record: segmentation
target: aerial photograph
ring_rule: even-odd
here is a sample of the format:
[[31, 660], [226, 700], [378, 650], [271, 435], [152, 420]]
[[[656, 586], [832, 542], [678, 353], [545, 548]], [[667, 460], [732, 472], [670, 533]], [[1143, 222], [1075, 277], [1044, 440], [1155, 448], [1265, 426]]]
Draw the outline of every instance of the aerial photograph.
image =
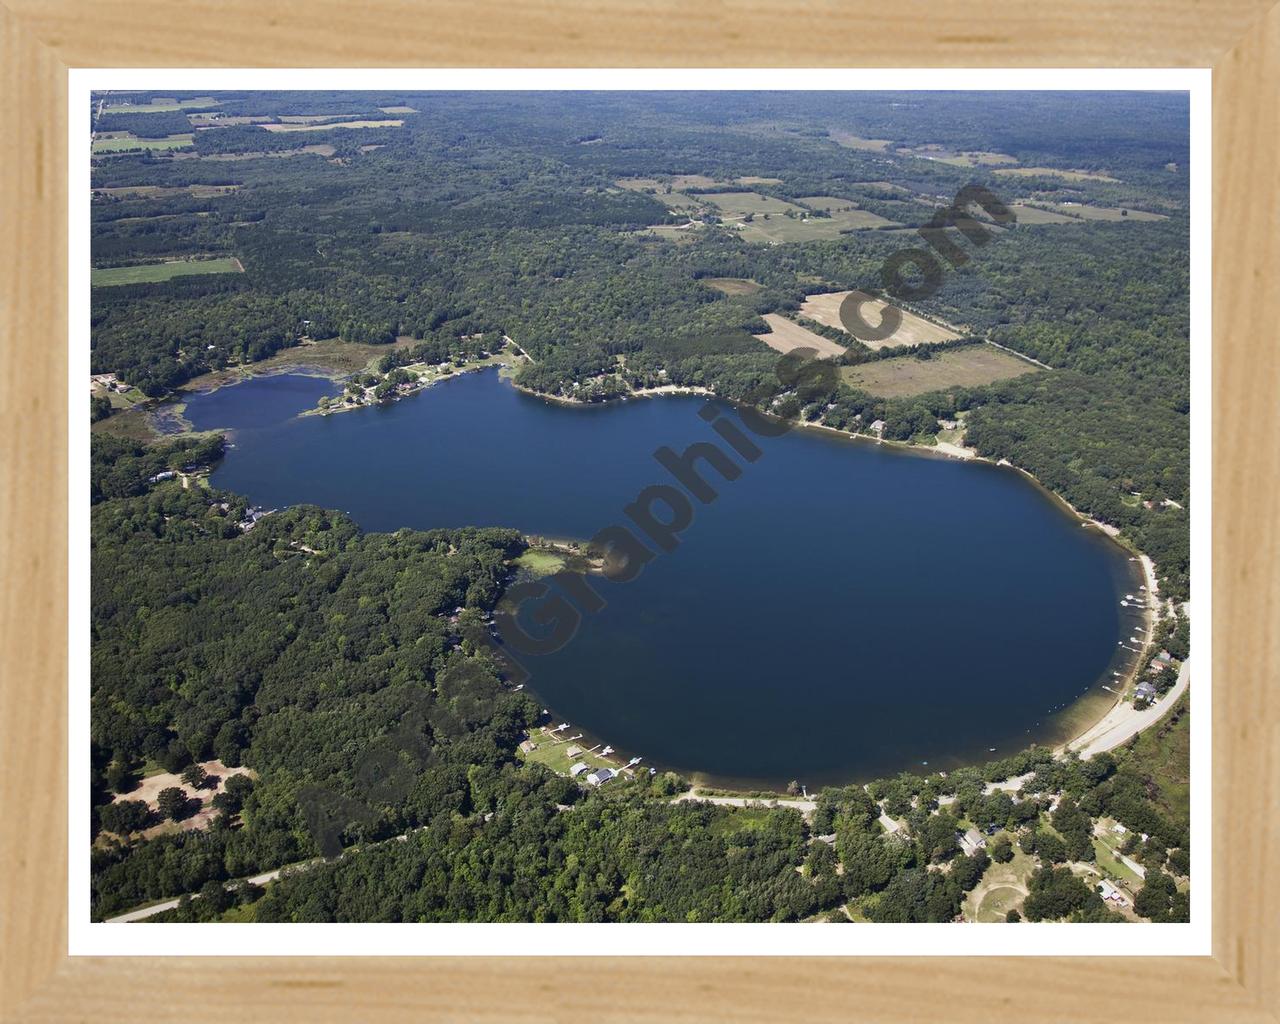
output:
[[1187, 91], [178, 91], [93, 91], [80, 160], [89, 159], [89, 778], [89, 857], [93, 923], [1183, 923], [1191, 921], [1191, 144]]

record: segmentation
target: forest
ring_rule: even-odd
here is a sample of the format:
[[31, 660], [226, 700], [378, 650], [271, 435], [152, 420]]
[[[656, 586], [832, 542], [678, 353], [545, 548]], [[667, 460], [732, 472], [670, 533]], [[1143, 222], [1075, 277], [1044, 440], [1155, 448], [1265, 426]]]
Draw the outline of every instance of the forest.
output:
[[[857, 433], [882, 420], [885, 438], [931, 444], [941, 421], [965, 414], [965, 441], [985, 457], [1008, 460], [1154, 558], [1165, 596], [1189, 595], [1189, 235], [1185, 98], [1156, 95], [1031, 97], [1010, 108], [989, 94], [947, 94], [902, 106], [913, 94], [550, 95], [244, 93], [182, 112], [103, 113], [94, 129], [161, 137], [200, 117], [194, 152], [98, 155], [92, 167], [91, 250], [95, 268], [215, 255], [238, 257], [245, 274], [189, 275], [158, 283], [93, 288], [91, 365], [159, 400], [208, 371], [250, 364], [314, 339], [390, 346], [379, 370], [476, 348], [478, 335], [508, 335], [530, 356], [517, 381], [534, 392], [606, 399], [636, 388], [679, 383]], [[1107, 814], [1149, 837], [1133, 854], [1150, 868], [1143, 917], [1185, 920], [1188, 822], [1151, 794], [1155, 772], [1132, 751], [1058, 762], [1039, 751], [939, 778], [907, 776], [822, 793], [814, 818], [670, 801], [687, 783], [664, 773], [589, 791], [515, 755], [540, 708], [504, 684], [486, 623], [525, 543], [514, 531], [475, 529], [365, 534], [343, 513], [304, 506], [268, 514], [246, 531], [244, 497], [156, 477], [217, 462], [225, 442], [217, 435], [145, 441], [113, 435], [110, 404], [96, 402], [92, 456], [94, 915], [100, 919], [155, 898], [188, 895], [169, 920], [213, 920], [243, 912], [256, 920], [716, 921], [846, 919], [845, 904], [872, 921], [952, 921], [990, 863], [955, 846], [958, 816], [1006, 830], [1040, 863], [1025, 910], [1027, 919], [1114, 920], [1098, 895], [1057, 864], [1090, 856], [1083, 823]], [[885, 259], [921, 241], [913, 231], [853, 230], [827, 241], [756, 245], [720, 221], [699, 197], [731, 187], [790, 202], [813, 196], [840, 196], [907, 229], [918, 226], [972, 181], [1011, 203], [1084, 203], [1161, 213], [1162, 221], [1021, 225], [996, 231], [911, 308], [963, 328], [962, 345], [989, 339], [1052, 368], [1012, 380], [892, 400], [855, 390], [830, 373], [779, 389], [778, 355], [759, 341], [765, 313], [795, 314], [808, 293], [883, 288]], [[254, 773], [225, 796], [210, 829], [141, 836], [136, 808], [119, 810], [145, 772], [182, 770], [211, 757]], [[841, 131], [915, 148], [929, 144], [1010, 154], [1026, 166], [1105, 172], [1111, 180], [999, 176], [992, 169], [840, 145]], [[336, 851], [352, 852], [258, 890], [232, 880]], [[647, 231], [689, 221], [670, 204], [674, 190], [706, 210], [702, 224], [676, 239]], [[984, 796], [984, 783], [1030, 771], [1026, 800]], [[270, 133], [248, 118], [317, 117], [322, 130]], [[910, 822], [908, 840], [882, 836], [871, 797]], [[323, 130], [324, 120], [390, 118], [403, 126]], [[750, 294], [726, 295], [706, 282], [730, 277], [756, 283]], [[851, 342], [843, 365], [892, 356]]]

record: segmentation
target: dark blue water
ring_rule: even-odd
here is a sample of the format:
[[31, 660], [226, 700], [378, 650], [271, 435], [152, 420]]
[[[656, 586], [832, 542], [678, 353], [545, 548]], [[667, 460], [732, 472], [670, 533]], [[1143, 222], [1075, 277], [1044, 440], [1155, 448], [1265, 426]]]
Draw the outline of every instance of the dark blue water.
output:
[[[532, 674], [529, 686], [563, 721], [653, 763], [725, 780], [819, 784], [955, 766], [1057, 738], [1057, 713], [1109, 676], [1137, 617], [1118, 598], [1135, 587], [1134, 562], [1097, 532], [1080, 526], [1051, 496], [1012, 470], [921, 455], [797, 429], [782, 438], [756, 438], [764, 455], [730, 483], [705, 470], [720, 498], [697, 509], [675, 552], [659, 554], [632, 583], [589, 578], [608, 606], [584, 619], [572, 642], [555, 654], [522, 659]], [[608, 524], [629, 524], [622, 510], [648, 485], [672, 482], [651, 453], [719, 438], [697, 414], [703, 400], [681, 397], [570, 409], [525, 396], [490, 372], [466, 375], [396, 404], [324, 417], [285, 418], [334, 388], [313, 378], [266, 377], [190, 400], [186, 416], [199, 428], [236, 427], [235, 446], [212, 481], [269, 507], [309, 503], [346, 510], [368, 530], [502, 524], [553, 537], [589, 537]]]

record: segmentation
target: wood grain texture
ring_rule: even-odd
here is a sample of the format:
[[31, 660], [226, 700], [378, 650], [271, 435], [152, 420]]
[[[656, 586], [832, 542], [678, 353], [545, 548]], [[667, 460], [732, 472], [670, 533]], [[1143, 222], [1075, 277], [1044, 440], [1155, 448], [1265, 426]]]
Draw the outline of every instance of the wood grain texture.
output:
[[[1280, 729], [1277, 712], [1277, 494], [1280, 295], [1271, 280], [1280, 262], [1280, 14], [1268, 2], [1035, 3], [722, 3], [697, 6], [663, 0], [626, 8], [564, 0], [537, 8], [456, 2], [300, 3], [14, 0], [0, 10], [3, 258], [0, 262], [0, 718], [0, 1010], [5, 1021], [392, 1021], [630, 1021], [781, 1020], [988, 1021], [1001, 1013], [1041, 1021], [1274, 1021], [1280, 1018], [1276, 923], [1280, 918]], [[67, 66], [317, 66], [1202, 66], [1215, 65], [1215, 663], [1215, 957], [1194, 959], [822, 960], [642, 959], [506, 960], [138, 960], [66, 958], [66, 487], [65, 70]]]
[[127, 0], [5, 0], [31, 30], [71, 66], [513, 66], [605, 67], [758, 66], [915, 67], [939, 63], [954, 66], [1210, 66], [1272, 5], [1272, 0], [1157, 0], [1138, 4], [1114, 0], [1075, 0], [1069, 3], [902, 0], [893, 4], [810, 0], [794, 3], [760, 0], [649, 0], [642, 4], [603, 3], [598, 0], [560, 0], [538, 4], [475, 2], [471, 0], [374, 0], [357, 4], [339, 0], [199, 0], [138, 3]]
[[1276, 344], [1280, 291], [1274, 281], [1280, 262], [1280, 16], [1278, 6], [1215, 66], [1214, 82], [1214, 544], [1214, 688], [1215, 924], [1215, 955], [1227, 970], [1275, 1012], [1280, 1005], [1280, 970], [1277, 966], [1276, 932], [1280, 922], [1280, 816], [1276, 802], [1280, 791], [1280, 635], [1280, 519], [1275, 512], [1280, 471], [1280, 446], [1272, 440], [1280, 428], [1280, 351]]
[[0, 832], [0, 1010], [7, 1014], [21, 996], [37, 987], [66, 949], [65, 909], [57, 906], [58, 891], [66, 887], [66, 666], [67, 493], [66, 400], [66, 164], [65, 69], [60, 59], [0, 7], [0, 137], [3, 255], [0, 259], [0, 569]]

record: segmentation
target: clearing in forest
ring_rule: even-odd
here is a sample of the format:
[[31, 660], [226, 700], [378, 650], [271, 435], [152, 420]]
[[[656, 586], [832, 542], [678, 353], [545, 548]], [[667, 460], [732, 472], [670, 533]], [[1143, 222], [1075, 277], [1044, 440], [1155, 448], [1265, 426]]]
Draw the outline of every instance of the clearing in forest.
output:
[[[900, 308], [901, 322], [892, 337], [879, 341], [862, 341], [869, 347], [875, 349], [892, 346], [914, 345], [952, 340], [961, 337], [960, 333], [946, 326], [932, 322]], [[798, 311], [802, 316], [827, 326], [845, 330], [840, 318], [841, 304], [851, 291], [809, 295]], [[878, 325], [883, 311], [890, 304], [881, 299], [868, 296], [861, 308], [861, 317], [873, 326]]]
[[892, 143], [892, 140], [864, 138], [843, 130], [830, 130], [827, 135], [835, 142], [847, 148], [875, 152], [885, 152]]
[[1052, 176], [1072, 181], [1089, 180], [1116, 183], [1120, 180], [1100, 173], [1072, 170], [1065, 170], [1047, 167], [1020, 167], [1016, 168], [1000, 168], [993, 172], [999, 175], [1026, 176]]
[[1169, 219], [1165, 215], [1124, 208], [1106, 208], [1068, 202], [1058, 204], [1058, 209], [1067, 216], [1085, 220], [1118, 221], [1160, 221]]
[[127, 103], [113, 104], [109, 102], [105, 103], [102, 110], [102, 114], [132, 114], [156, 112], [174, 112], [193, 107], [200, 108], [219, 105], [219, 101], [210, 96], [179, 100], [168, 98], [155, 99], [146, 104]]
[[388, 120], [359, 120], [313, 124], [314, 123], [297, 123], [263, 124], [262, 128], [268, 131], [278, 133], [288, 132], [319, 131], [338, 129], [363, 129], [393, 127], [400, 127], [405, 123], [400, 119], [390, 119]]
[[761, 341], [778, 352], [785, 353], [802, 348], [814, 349], [820, 357], [838, 357], [844, 354], [845, 348], [837, 343], [811, 331], [779, 314], [771, 313], [762, 317], [772, 328], [771, 334], [755, 335]]
[[763, 287], [753, 280], [741, 278], [702, 278], [701, 283], [730, 296], [754, 294]]
[[908, 397], [956, 387], [974, 387], [1035, 372], [1037, 368], [1026, 361], [987, 344], [976, 344], [937, 352], [929, 359], [923, 360], [910, 355], [868, 362], [843, 368], [840, 374], [845, 384], [879, 397], [890, 398]]
[[1016, 214], [1018, 224], [1031, 225], [1072, 223], [1077, 222], [1072, 218], [1066, 217], [1060, 214], [1037, 207], [1019, 204], [1014, 204], [1009, 208]]
[[989, 151], [957, 151], [945, 146], [934, 144], [927, 144], [922, 146], [898, 148], [897, 155], [926, 159], [960, 167], [989, 167], [1017, 163], [1017, 158], [1008, 154]]
[[97, 287], [166, 281], [179, 276], [222, 273], [243, 273], [244, 269], [239, 260], [233, 257], [209, 259], [178, 260], [160, 263], [97, 269], [91, 270], [91, 285]]
[[166, 150], [190, 147], [193, 143], [193, 134], [172, 135], [164, 138], [141, 138], [129, 134], [111, 133], [111, 135], [95, 138], [92, 143], [92, 153], [108, 153], [138, 150]]
[[[894, 222], [859, 208], [854, 202], [833, 197], [815, 197], [821, 205], [807, 204], [803, 206], [752, 192], [706, 193], [701, 197], [714, 203], [731, 226], [747, 241], [774, 244], [832, 239], [848, 231], [896, 226]], [[814, 217], [810, 208], [821, 210], [831, 209], [830, 216]]]

